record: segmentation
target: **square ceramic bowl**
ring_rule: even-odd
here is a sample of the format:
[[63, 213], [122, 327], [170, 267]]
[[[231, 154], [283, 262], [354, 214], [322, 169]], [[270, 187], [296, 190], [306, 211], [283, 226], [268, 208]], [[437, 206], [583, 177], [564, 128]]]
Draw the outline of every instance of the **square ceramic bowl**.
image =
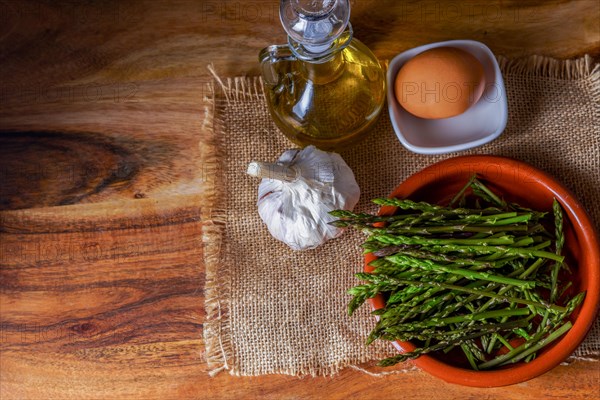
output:
[[[497, 60], [489, 48], [480, 42], [468, 40], [453, 40], [425, 45], [408, 50], [393, 58], [389, 65], [387, 73], [387, 92], [389, 112], [392, 125], [399, 140], [406, 148], [416, 153], [425, 154], [440, 154], [464, 150], [485, 144], [497, 138], [505, 129], [508, 115], [506, 94], [503, 80]], [[473, 105], [462, 114], [449, 118], [437, 119], [425, 119], [414, 116], [408, 112], [397, 102], [394, 91], [395, 79], [400, 69], [408, 60], [425, 51], [438, 47], [452, 47], [461, 49], [470, 53], [480, 61], [483, 67], [486, 83], [484, 91], [479, 101]]]

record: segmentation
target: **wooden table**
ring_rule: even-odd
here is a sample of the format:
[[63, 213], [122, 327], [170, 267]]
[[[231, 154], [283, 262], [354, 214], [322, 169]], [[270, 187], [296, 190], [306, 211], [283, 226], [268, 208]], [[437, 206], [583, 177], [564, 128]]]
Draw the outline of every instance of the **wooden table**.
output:
[[[28, 2], [0, 0], [0, 131], [0, 395], [1, 399], [61, 399], [350, 398], [537, 398], [592, 399], [599, 395], [600, 364], [581, 362], [559, 367], [537, 379], [511, 387], [486, 390], [448, 385], [419, 371], [378, 378], [348, 368], [336, 377], [304, 378], [277, 376], [236, 378], [225, 373], [208, 378], [202, 339], [204, 270], [202, 262], [203, 185], [210, 171], [204, 162], [202, 147], [205, 85], [210, 79], [206, 66], [211, 62], [220, 76], [257, 75], [257, 52], [264, 46], [285, 40], [277, 18], [277, 1], [146, 1], [64, 2], [60, 6], [51, 1]], [[356, 35], [381, 58], [390, 58], [402, 50], [433, 41], [465, 37], [485, 42], [497, 53], [512, 57], [535, 54], [566, 58], [600, 54], [599, 6], [596, 1], [551, 1], [529, 6], [516, 1], [440, 2], [353, 1], [352, 20]]]

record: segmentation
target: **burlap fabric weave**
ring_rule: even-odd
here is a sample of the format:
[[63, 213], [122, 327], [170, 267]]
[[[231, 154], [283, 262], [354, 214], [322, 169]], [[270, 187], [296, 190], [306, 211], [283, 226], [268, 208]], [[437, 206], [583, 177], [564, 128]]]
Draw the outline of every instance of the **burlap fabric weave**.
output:
[[[362, 270], [362, 259], [358, 246], [362, 238], [360, 234], [350, 232], [312, 251], [296, 252], [272, 238], [258, 215], [256, 205], [258, 181], [244, 174], [248, 163], [253, 160], [274, 162], [284, 150], [295, 147], [278, 130], [270, 118], [259, 78], [223, 79], [216, 77], [213, 97], [208, 100], [208, 117], [205, 127], [214, 140], [215, 203], [206, 219], [205, 244], [207, 269], [205, 338], [207, 361], [213, 374], [225, 369], [236, 375], [257, 375], [277, 373], [296, 375], [332, 374], [346, 366], [355, 365], [394, 354], [395, 350], [387, 342], [365, 347], [364, 340], [374, 323], [365, 306], [351, 318], [346, 315], [347, 289], [358, 282], [353, 274]], [[586, 207], [598, 228], [600, 220], [600, 67], [591, 65], [590, 57], [568, 62], [539, 57], [511, 61], [500, 59], [509, 103], [509, 121], [505, 132], [495, 142], [460, 154], [490, 154], [507, 156], [525, 161], [551, 174], [573, 191]], [[385, 111], [367, 140], [341, 154], [354, 171], [362, 192], [358, 211], [376, 211], [369, 199], [386, 195], [408, 176], [435, 162], [455, 155], [424, 156], [409, 152], [397, 140]], [[574, 357], [598, 359], [600, 347], [600, 325], [597, 321], [588, 338], [575, 353]]]

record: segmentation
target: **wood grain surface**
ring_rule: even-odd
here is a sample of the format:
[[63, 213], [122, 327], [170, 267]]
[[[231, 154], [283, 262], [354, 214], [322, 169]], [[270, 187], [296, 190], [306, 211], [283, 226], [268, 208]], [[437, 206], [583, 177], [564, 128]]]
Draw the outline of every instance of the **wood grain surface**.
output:
[[[275, 376], [238, 378], [224, 373], [208, 378], [202, 341], [204, 268], [202, 262], [202, 213], [207, 211], [203, 188], [215, 166], [205, 162], [204, 102], [209, 62], [221, 76], [258, 75], [257, 55], [262, 46], [285, 41], [278, 21], [278, 1], [24, 1], [0, 0], [0, 399], [127, 399], [376, 398], [537, 399], [544, 398], [589, 399], [600, 397], [600, 364], [582, 361], [559, 367], [539, 378], [506, 388], [475, 389], [449, 385], [418, 371], [375, 377], [349, 368], [336, 377], [302, 378]], [[568, 59], [586, 54], [600, 57], [600, 6], [597, 1], [476, 1], [462, 2], [368, 0], [352, 2], [355, 34], [382, 58], [391, 58], [400, 51], [432, 41], [465, 38], [483, 41], [496, 53], [512, 57], [539, 54]]]

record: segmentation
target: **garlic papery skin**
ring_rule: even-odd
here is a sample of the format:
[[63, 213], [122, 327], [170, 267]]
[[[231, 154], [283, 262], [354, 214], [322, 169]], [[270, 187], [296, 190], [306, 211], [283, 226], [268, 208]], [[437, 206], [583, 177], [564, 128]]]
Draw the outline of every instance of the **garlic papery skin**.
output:
[[295, 250], [313, 249], [327, 241], [340, 235], [344, 230], [328, 224], [336, 219], [328, 214], [331, 211], [339, 209], [353, 210], [360, 196], [360, 190], [352, 171], [339, 154], [322, 151], [313, 146], [309, 146], [301, 150], [288, 150], [282, 154], [277, 163], [251, 162], [248, 167], [248, 174], [262, 178], [259, 188], [257, 205], [259, 214], [273, 236]]

